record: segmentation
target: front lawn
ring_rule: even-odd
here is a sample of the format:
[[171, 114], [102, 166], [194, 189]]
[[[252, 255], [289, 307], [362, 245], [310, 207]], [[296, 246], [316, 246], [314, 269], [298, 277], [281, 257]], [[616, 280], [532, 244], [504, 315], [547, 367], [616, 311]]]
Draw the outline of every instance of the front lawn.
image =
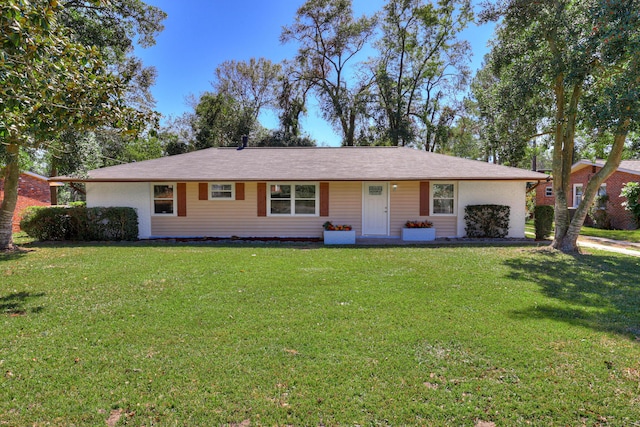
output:
[[0, 425], [155, 425], [448, 425], [473, 426], [483, 420], [498, 425], [633, 425], [640, 422], [640, 300], [639, 259], [601, 252], [575, 258], [534, 248], [399, 247], [395, 248], [326, 248], [317, 246], [241, 245], [108, 244], [67, 246], [33, 246], [24, 254], [0, 255], [0, 372]]

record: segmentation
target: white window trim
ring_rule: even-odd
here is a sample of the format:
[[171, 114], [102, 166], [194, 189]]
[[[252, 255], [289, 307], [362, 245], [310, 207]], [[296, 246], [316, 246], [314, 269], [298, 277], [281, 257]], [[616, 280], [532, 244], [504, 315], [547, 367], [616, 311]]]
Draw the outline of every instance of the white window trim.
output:
[[[177, 216], [177, 182], [154, 182], [150, 184], [151, 188], [151, 215], [158, 217], [166, 217]], [[154, 196], [155, 193], [153, 188], [157, 185], [169, 185], [173, 186], [173, 199], [172, 197], [173, 206], [172, 213], [155, 213], [155, 205], [154, 203], [156, 199]], [[168, 199], [157, 199], [160, 200], [170, 200]]]
[[[236, 199], [236, 186], [234, 182], [221, 182], [216, 181], [207, 183], [208, 187], [208, 200], [215, 201], [230, 201]], [[212, 185], [231, 185], [231, 197], [229, 198], [216, 197], [212, 197]]]
[[[434, 182], [430, 182], [429, 203], [430, 204], [429, 209], [430, 216], [437, 216], [450, 217], [457, 216], [458, 202], [457, 191], [458, 193], [458, 182], [452, 181], [438, 181]], [[453, 200], [453, 213], [449, 214], [441, 213], [434, 213], [434, 185], [444, 185], [448, 184], [452, 184], [454, 189]]]
[[553, 197], [553, 188], [552, 186], [549, 186], [545, 187], [545, 197]]
[[[582, 200], [584, 196], [584, 188], [585, 188], [584, 184], [580, 183], [575, 183], [574, 185], [573, 183], [572, 206], [573, 208], [577, 208]], [[582, 188], [580, 203], [576, 201], [577, 192], [576, 191], [578, 187]]]
[[[267, 216], [272, 217], [319, 217], [319, 203], [320, 205], [319, 194], [320, 191], [318, 182], [267, 182]], [[288, 185], [292, 186], [291, 210], [291, 214], [271, 214], [271, 203], [272, 202], [270, 189], [271, 185]], [[295, 185], [314, 185], [316, 189], [315, 194], [315, 214], [294, 214], [295, 202]], [[304, 200], [310, 200], [309, 198]]]

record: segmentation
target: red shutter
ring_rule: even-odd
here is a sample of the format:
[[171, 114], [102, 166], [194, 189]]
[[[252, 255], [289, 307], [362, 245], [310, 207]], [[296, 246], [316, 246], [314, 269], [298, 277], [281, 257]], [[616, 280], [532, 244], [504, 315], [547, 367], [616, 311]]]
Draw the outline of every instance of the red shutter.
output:
[[420, 183], [420, 192], [419, 190], [420, 196], [419, 206], [420, 211], [419, 216], [429, 216], [430, 212], [429, 211], [429, 196], [430, 198], [429, 189], [429, 181], [424, 181]]
[[320, 185], [320, 214], [321, 217], [325, 217], [329, 216], [329, 182], [321, 182]]
[[209, 184], [207, 183], [199, 183], [199, 200], [208, 200], [208, 190]]
[[266, 183], [257, 183], [257, 216], [262, 217], [267, 216], [267, 192]]
[[186, 183], [177, 183], [177, 216], [187, 216], [187, 210], [186, 187]]
[[238, 200], [245, 200], [245, 184], [243, 183], [236, 183], [235, 186], [235, 199]]

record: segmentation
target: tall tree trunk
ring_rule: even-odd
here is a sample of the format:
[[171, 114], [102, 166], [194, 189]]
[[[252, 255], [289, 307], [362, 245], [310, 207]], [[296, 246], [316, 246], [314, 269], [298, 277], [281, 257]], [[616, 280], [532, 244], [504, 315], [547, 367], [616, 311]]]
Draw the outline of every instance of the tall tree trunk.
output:
[[577, 240], [589, 210], [598, 194], [598, 190], [604, 181], [610, 177], [619, 167], [622, 157], [630, 120], [628, 118], [618, 129], [614, 137], [614, 142], [610, 153], [605, 164], [588, 182], [583, 194], [583, 197], [575, 212], [573, 217], [564, 235], [560, 236], [556, 233], [552, 246], [566, 253], [574, 253], [578, 251]]
[[[573, 162], [573, 156], [578, 105], [582, 92], [582, 79], [574, 84], [566, 115], [565, 112], [565, 102], [564, 75], [560, 74], [554, 84], [554, 91], [556, 95], [556, 129], [555, 133], [553, 167], [554, 191], [556, 195], [555, 210], [555, 235], [551, 246], [564, 252], [572, 253], [578, 250], [576, 240], [572, 243], [566, 239], [568, 233], [573, 222], [569, 214], [568, 201], [571, 190], [571, 169]], [[579, 232], [582, 222], [577, 231]]]
[[563, 165], [564, 115], [565, 102], [564, 85], [564, 76], [561, 74], [556, 77], [554, 84], [554, 90], [556, 107], [555, 126], [552, 167], [553, 175], [553, 192], [555, 196], [554, 211], [555, 236], [551, 246], [558, 248], [554, 243], [565, 234], [569, 224], [569, 219], [567, 195], [562, 177]]
[[13, 249], [12, 233], [13, 217], [17, 203], [20, 171], [19, 168], [19, 145], [10, 142], [7, 148], [7, 164], [3, 171], [4, 183], [4, 197], [0, 209], [0, 250], [9, 250]]

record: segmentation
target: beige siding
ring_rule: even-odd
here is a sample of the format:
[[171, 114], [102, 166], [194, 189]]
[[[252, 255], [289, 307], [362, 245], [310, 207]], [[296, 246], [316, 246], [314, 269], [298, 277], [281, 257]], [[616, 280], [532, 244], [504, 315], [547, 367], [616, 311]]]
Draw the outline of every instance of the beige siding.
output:
[[[187, 217], [161, 217], [155, 216], [151, 218], [151, 236], [159, 237], [322, 237], [322, 224], [327, 221], [331, 221], [335, 224], [348, 224], [353, 226], [357, 235], [361, 235], [362, 215], [362, 182], [331, 182], [329, 186], [329, 217], [257, 217], [257, 182], [245, 183], [245, 200], [222, 201], [198, 200], [198, 183], [187, 183]], [[435, 216], [427, 217], [419, 215], [419, 182], [399, 182], [395, 191], [390, 185], [390, 236], [400, 236], [402, 227], [407, 220], [429, 220], [433, 222], [438, 237], [449, 237], [456, 236], [457, 216], [445, 217]]]
[[[412, 220], [427, 220], [432, 221], [436, 230], [436, 237], [452, 237], [456, 236], [456, 232], [457, 216], [420, 216], [419, 195], [419, 181], [413, 181], [411, 182], [392, 182], [390, 189], [390, 236], [400, 236], [402, 228], [407, 221]], [[393, 188], [393, 184], [398, 185], [394, 192]]]
[[337, 224], [351, 224], [359, 236], [361, 227], [361, 204], [362, 198], [360, 182], [330, 182], [329, 200], [330, 217], [257, 217], [257, 182], [245, 183], [245, 200], [222, 201], [198, 200], [198, 183], [187, 183], [187, 217], [152, 217], [152, 235], [158, 237], [228, 237], [232, 236], [245, 237], [322, 237], [322, 223], [329, 220]]

